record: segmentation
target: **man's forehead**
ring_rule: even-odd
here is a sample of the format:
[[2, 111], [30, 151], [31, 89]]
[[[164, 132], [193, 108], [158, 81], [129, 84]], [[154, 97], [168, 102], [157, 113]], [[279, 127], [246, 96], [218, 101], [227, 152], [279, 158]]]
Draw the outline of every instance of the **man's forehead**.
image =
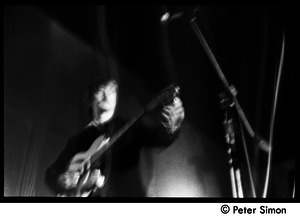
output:
[[117, 84], [115, 82], [111, 81], [105, 84], [100, 85], [98, 89], [116, 89], [117, 88]]

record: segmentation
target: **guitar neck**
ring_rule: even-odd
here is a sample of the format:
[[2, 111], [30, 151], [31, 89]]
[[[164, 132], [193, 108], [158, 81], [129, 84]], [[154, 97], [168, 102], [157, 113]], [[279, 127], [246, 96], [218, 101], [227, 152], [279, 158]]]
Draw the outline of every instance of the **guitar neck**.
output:
[[174, 84], [172, 84], [163, 90], [161, 92], [158, 96], [148, 103], [148, 105], [141, 111], [134, 116], [119, 130], [111, 137], [108, 143], [104, 145], [90, 157], [90, 160], [91, 164], [104, 154], [104, 152], [112, 146], [129, 128], [149, 111], [153, 109], [160, 104], [165, 100], [171, 97], [173, 97], [179, 94], [179, 90], [180, 88]]
[[96, 152], [91, 156], [90, 161], [91, 165], [93, 163], [107, 151], [122, 135], [135, 123], [146, 114], [146, 111], [144, 110], [142, 111], [141, 111], [134, 116], [123, 126], [112, 136], [107, 144], [103, 146]]

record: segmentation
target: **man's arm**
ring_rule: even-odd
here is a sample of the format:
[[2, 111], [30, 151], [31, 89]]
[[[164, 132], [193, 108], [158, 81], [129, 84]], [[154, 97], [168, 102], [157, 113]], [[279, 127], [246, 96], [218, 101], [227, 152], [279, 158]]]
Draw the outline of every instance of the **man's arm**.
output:
[[[82, 175], [89, 167], [89, 160], [87, 157], [86, 150], [88, 146], [93, 140], [96, 135], [92, 136], [88, 133], [84, 135], [80, 133], [70, 139], [69, 140], [65, 148], [56, 161], [47, 169], [46, 174], [45, 181], [49, 188], [57, 194], [71, 195], [75, 192], [73, 191], [78, 188], [78, 183]], [[102, 187], [104, 180], [104, 176], [102, 176], [100, 169], [96, 168], [90, 171], [88, 178], [84, 183], [84, 189], [91, 189], [95, 187]], [[89, 142], [86, 135], [90, 136], [89, 137]]]
[[[63, 185], [59, 182], [60, 177], [59, 176], [63, 174], [66, 170], [68, 163], [72, 157], [74, 153], [74, 147], [72, 139], [70, 139], [67, 143], [66, 147], [65, 148], [54, 163], [46, 170], [45, 181], [46, 185], [55, 193], [58, 194], [62, 193], [66, 190]], [[76, 176], [75, 173], [74, 176]]]

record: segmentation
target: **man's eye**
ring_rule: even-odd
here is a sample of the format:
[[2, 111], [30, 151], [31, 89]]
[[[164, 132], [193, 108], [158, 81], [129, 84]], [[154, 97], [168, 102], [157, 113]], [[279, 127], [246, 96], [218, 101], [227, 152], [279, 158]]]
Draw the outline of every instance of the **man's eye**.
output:
[[114, 91], [109, 91], [105, 93], [109, 94], [114, 94], [116, 92]]

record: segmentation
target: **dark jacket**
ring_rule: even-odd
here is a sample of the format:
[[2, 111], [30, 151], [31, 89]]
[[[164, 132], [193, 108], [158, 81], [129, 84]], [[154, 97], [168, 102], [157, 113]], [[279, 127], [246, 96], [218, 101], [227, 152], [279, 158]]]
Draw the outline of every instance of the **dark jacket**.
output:
[[[142, 197], [147, 196], [141, 180], [141, 176], [139, 172], [139, 167], [140, 149], [143, 147], [168, 147], [175, 139], [178, 135], [179, 131], [177, 131], [173, 134], [168, 134], [166, 130], [162, 125], [154, 128], [146, 127], [142, 122], [138, 121], [117, 140], [93, 166], [95, 168], [100, 168], [102, 173], [107, 177], [104, 188], [92, 194], [91, 196], [120, 197]], [[57, 194], [65, 193], [65, 191], [57, 182], [58, 176], [65, 171], [72, 157], [79, 152], [83, 152], [89, 149], [91, 145], [97, 137], [103, 134], [107, 135], [111, 137], [123, 126], [125, 122], [119, 118], [113, 118], [111, 121], [103, 125], [96, 127], [92, 125], [88, 126], [80, 132], [70, 138], [65, 148], [58, 158], [46, 171], [46, 183], [53, 192]]]

